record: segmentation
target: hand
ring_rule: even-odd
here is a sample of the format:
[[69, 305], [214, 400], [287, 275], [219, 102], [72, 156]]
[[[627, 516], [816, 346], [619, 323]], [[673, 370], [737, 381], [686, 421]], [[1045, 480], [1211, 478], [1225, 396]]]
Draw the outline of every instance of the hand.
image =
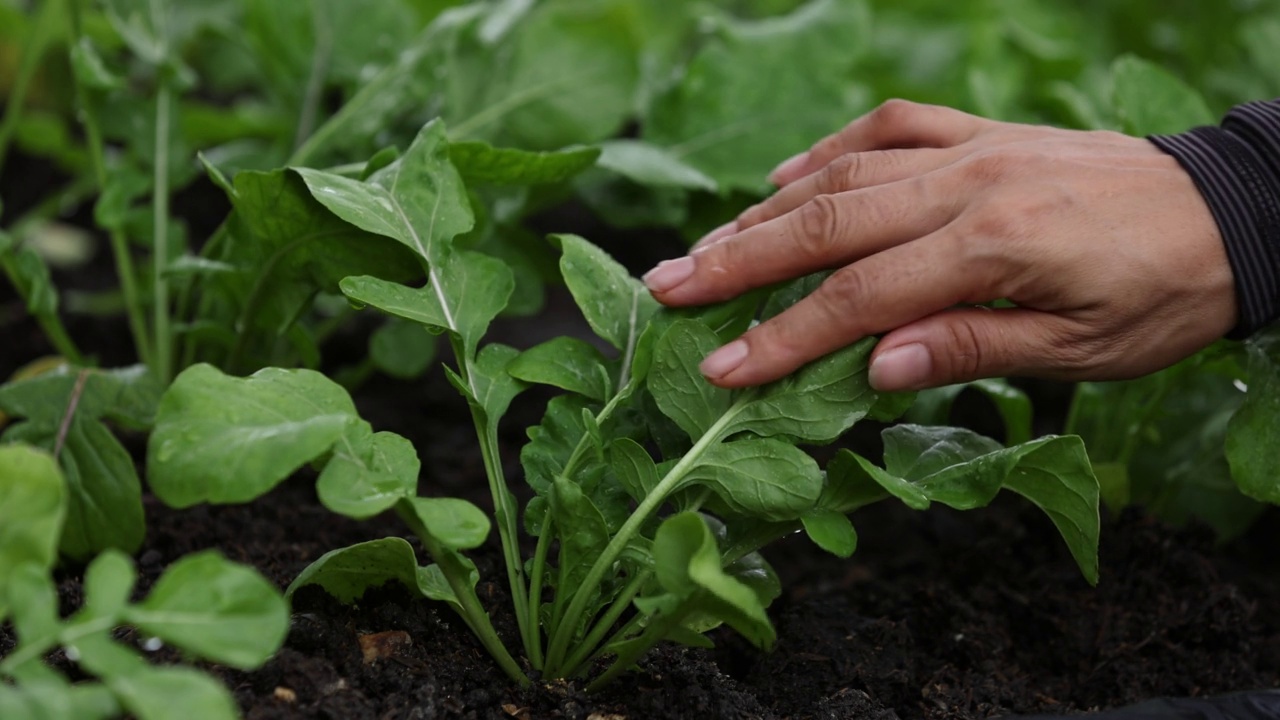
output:
[[[1232, 273], [1216, 223], [1192, 181], [1175, 160], [1145, 140], [1108, 132], [1071, 131], [990, 121], [947, 108], [891, 101], [779, 166], [770, 177], [781, 190], [700, 241], [686, 257], [662, 262], [644, 278], [656, 299], [674, 307], [727, 300], [747, 290], [826, 269], [836, 270], [811, 296], [709, 355], [700, 368], [710, 381], [722, 387], [750, 386], [777, 379], [818, 357], [872, 334], [885, 334], [872, 355], [870, 383], [880, 390], [920, 389], [993, 376], [1025, 375], [1074, 380], [1126, 379], [1162, 369], [1210, 344], [1235, 325], [1237, 312]], [[993, 310], [973, 305], [1001, 298], [1017, 307]]]

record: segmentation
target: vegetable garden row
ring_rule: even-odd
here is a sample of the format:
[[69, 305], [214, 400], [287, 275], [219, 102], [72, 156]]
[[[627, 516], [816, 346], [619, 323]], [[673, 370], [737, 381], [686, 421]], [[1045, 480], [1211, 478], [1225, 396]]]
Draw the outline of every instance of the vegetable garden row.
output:
[[[1129, 382], [1072, 386], [996, 379], [918, 393], [878, 394], [867, 384], [873, 337], [760, 388], [721, 390], [704, 382], [697, 364], [714, 348], [805, 297], [822, 274], [695, 311], [662, 309], [633, 275], [768, 193], [768, 169], [879, 102], [901, 95], [1008, 119], [1144, 133], [1170, 132], [1211, 121], [1232, 102], [1280, 94], [1280, 74], [1267, 57], [1280, 44], [1280, 6], [1248, 2], [1226, 13], [1153, 2], [726, 0], [0, 0], [0, 718], [905, 716], [972, 717], [1012, 711], [1085, 709], [1167, 693], [1212, 693], [1280, 683], [1280, 618], [1256, 521], [1280, 501], [1280, 345], [1274, 332], [1215, 346], [1168, 370]], [[1019, 694], [946, 673], [1020, 661], [1019, 639], [962, 649], [963, 632], [924, 638], [954, 611], [996, 614], [985, 588], [1071, 637], [1090, 610], [1128, 632], [1153, 603], [1145, 642], [1109, 646], [1078, 683], [1025, 672]], [[1128, 653], [1206, 664], [1108, 694], [1090, 685]], [[753, 697], [742, 688], [824, 657], [807, 699], [783, 687]], [[804, 594], [860, 596], [864, 615], [907, 613], [901, 622], [826, 613]], [[861, 660], [832, 659], [788, 644], [815, 632]], [[884, 584], [902, 578], [968, 600], [946, 600]], [[1168, 597], [1191, 574], [1195, 586], [1180, 607]], [[918, 545], [960, 535], [973, 550]], [[1043, 598], [1002, 583], [1046, 582]]]

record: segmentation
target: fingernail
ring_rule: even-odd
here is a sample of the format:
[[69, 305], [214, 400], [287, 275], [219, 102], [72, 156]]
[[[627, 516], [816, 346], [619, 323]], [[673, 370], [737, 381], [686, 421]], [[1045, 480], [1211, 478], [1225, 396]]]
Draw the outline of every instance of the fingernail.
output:
[[720, 240], [730, 236], [738, 232], [738, 224], [735, 219], [716, 228], [698, 240], [691, 248], [691, 254], [699, 251], [714, 244]]
[[703, 375], [712, 379], [719, 379], [739, 367], [746, 360], [748, 353], [748, 344], [743, 340], [737, 340], [720, 348], [704, 359], [700, 366], [700, 370]]
[[917, 389], [926, 383], [930, 378], [932, 370], [932, 361], [928, 350], [923, 344], [913, 343], [887, 350], [874, 359], [869, 370], [869, 379], [873, 388], [882, 391], [896, 391]]
[[687, 256], [675, 259], [663, 261], [643, 276], [642, 280], [652, 292], [665, 292], [679, 285], [691, 276], [695, 267], [695, 259]]
[[776, 185], [783, 185], [789, 177], [799, 171], [806, 165], [809, 158], [809, 152], [806, 151], [793, 156], [784, 161], [775, 168], [768, 176], [769, 181]]

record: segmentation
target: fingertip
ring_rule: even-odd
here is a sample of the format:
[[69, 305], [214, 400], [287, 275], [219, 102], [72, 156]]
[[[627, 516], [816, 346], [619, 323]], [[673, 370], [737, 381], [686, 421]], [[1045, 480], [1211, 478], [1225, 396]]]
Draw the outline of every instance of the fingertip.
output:
[[922, 389], [930, 384], [933, 372], [933, 360], [930, 351], [924, 344], [915, 342], [876, 352], [868, 371], [868, 379], [874, 390], [884, 392], [908, 391]]
[[777, 187], [781, 187], [795, 181], [804, 175], [803, 171], [809, 162], [811, 152], [805, 151], [789, 158], [778, 165], [768, 176], [769, 181]]

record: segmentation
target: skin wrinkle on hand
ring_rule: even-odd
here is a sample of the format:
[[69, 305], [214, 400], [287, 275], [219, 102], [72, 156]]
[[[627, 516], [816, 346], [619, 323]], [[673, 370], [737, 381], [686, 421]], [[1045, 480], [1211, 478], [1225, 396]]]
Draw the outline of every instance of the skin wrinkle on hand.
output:
[[[1151, 373], [1185, 358], [1224, 335], [1237, 320], [1234, 281], [1219, 231], [1201, 195], [1179, 164], [1148, 141], [1111, 132], [1085, 132], [990, 121], [947, 108], [892, 101], [784, 163], [771, 174], [780, 191], [694, 244], [692, 273], [677, 284], [650, 284], [655, 299], [675, 307], [723, 301], [740, 292], [824, 269], [837, 269], [815, 294], [742, 335], [747, 357], [710, 380], [725, 388], [767, 383], [818, 357], [869, 335], [884, 335], [871, 361], [883, 360], [872, 379], [880, 390], [916, 389], [1003, 375], [1028, 375], [1064, 379], [1117, 379]], [[916, 370], [927, 368], [923, 379], [903, 365], [910, 356], [889, 351], [915, 345], [926, 353], [911, 360]], [[1016, 307], [993, 310], [969, 306], [998, 299], [1009, 299]]]

